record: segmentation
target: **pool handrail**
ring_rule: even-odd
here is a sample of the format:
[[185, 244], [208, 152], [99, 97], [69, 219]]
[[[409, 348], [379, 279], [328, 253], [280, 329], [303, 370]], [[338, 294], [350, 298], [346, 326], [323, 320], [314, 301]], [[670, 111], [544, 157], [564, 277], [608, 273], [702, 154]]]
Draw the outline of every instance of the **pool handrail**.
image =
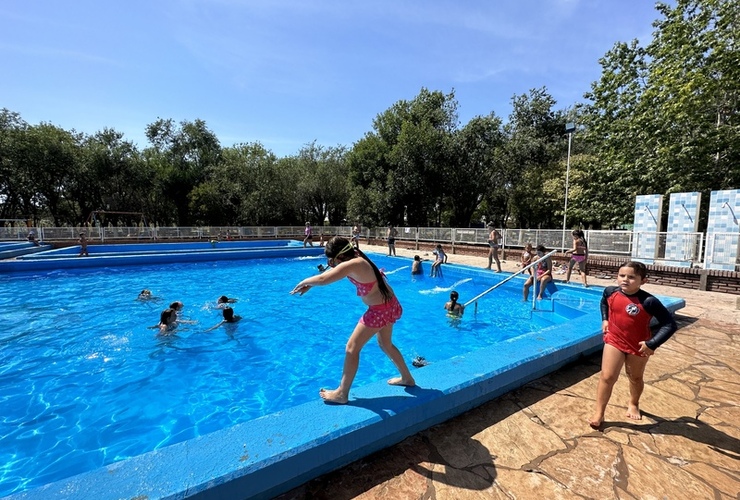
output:
[[497, 288], [528, 269], [534, 266], [542, 260], [548, 258], [559, 251], [555, 249], [546, 254], [527, 265], [523, 267], [515, 273], [501, 281], [497, 283], [488, 289], [463, 304], [464, 307], [467, 307], [471, 304]]

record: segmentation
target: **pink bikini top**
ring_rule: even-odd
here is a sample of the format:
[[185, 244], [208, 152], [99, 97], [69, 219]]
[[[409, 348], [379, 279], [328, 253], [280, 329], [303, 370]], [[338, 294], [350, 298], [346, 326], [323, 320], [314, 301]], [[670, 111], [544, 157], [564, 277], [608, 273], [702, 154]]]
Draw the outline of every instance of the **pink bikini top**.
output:
[[368, 283], [362, 283], [357, 281], [351, 277], [347, 276], [351, 283], [355, 285], [357, 290], [357, 296], [366, 296], [371, 292], [377, 281], [373, 281]]

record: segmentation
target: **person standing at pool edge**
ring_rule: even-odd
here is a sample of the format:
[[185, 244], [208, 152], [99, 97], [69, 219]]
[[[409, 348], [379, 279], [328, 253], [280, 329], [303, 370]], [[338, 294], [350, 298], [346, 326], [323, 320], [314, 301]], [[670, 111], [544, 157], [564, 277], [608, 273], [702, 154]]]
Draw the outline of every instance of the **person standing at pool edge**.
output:
[[312, 240], [312, 228], [310, 222], [306, 222], [304, 231], [305, 237], [303, 241], [303, 246], [306, 247], [307, 243], [312, 247], [313, 247]]
[[494, 227], [493, 222], [488, 224], [490, 231], [488, 242], [489, 246], [488, 261], [488, 265], [486, 269], [491, 270], [492, 262], [495, 260], [497, 268], [497, 272], [502, 272], [501, 265], [499, 258], [499, 249], [500, 245], [499, 242], [500, 234]]
[[324, 272], [307, 278], [298, 283], [290, 293], [304, 295], [311, 287], [327, 285], [338, 281], [346, 277], [356, 286], [357, 294], [368, 307], [354, 329], [346, 345], [343, 372], [339, 386], [333, 390], [320, 389], [320, 396], [328, 403], [344, 404], [348, 402], [351, 387], [359, 366], [360, 352], [367, 342], [376, 334], [380, 347], [400, 372], [400, 376], [388, 380], [389, 385], [414, 386], [415, 382], [400, 352], [392, 342], [392, 334], [394, 323], [402, 316], [402, 308], [393, 291], [375, 264], [346, 238], [336, 235], [328, 241], [325, 247], [325, 252], [330, 268]]
[[80, 251], [78, 256], [89, 256], [88, 250], [87, 248], [88, 244], [87, 240], [86, 235], [84, 232], [80, 232], [79, 235]]
[[[656, 349], [669, 339], [678, 328], [671, 314], [659, 300], [640, 288], [646, 282], [647, 274], [646, 266], [640, 262], [631, 261], [622, 265], [618, 270], [617, 285], [605, 288], [600, 304], [604, 342], [601, 371], [597, 388], [596, 400], [594, 413], [588, 423], [592, 428], [598, 429], [604, 421], [605, 411], [623, 364], [629, 380], [629, 397], [626, 416], [633, 420], [640, 420], [639, 400], [644, 388], [643, 376], [649, 357], [653, 355]], [[650, 324], [653, 317], [658, 321], [658, 329], [655, 335], [651, 334]]]

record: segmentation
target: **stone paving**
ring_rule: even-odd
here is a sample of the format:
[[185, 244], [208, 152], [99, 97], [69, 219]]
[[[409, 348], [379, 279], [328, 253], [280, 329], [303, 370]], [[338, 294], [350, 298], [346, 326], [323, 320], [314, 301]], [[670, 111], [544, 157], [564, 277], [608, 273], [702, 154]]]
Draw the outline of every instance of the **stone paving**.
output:
[[[544, 499], [740, 499], [740, 315], [738, 296], [645, 284], [644, 288], [651, 293], [685, 298], [687, 306], [676, 314], [679, 330], [649, 361], [645, 375], [646, 386], [641, 401], [642, 421], [625, 418], [628, 384], [624, 374], [616, 384], [602, 429], [594, 432], [586, 422], [592, 411], [600, 366], [600, 354], [593, 355], [446, 422], [408, 438], [398, 444], [300, 486], [277, 498], [281, 500], [334, 499]], [[482, 267], [488, 263], [479, 257], [449, 255], [449, 262]], [[613, 279], [589, 278], [589, 283], [603, 286], [615, 283]], [[398, 247], [398, 256], [429, 255]], [[517, 262], [502, 262], [503, 271], [516, 272]], [[386, 251], [383, 247], [361, 247], [365, 250]], [[570, 281], [581, 282], [576, 273]]]

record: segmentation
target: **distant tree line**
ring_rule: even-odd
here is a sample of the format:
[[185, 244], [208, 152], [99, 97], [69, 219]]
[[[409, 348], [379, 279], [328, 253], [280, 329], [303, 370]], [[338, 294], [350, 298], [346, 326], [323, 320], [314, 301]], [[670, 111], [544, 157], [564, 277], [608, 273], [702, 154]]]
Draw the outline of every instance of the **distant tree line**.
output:
[[142, 151], [113, 128], [89, 136], [45, 123], [31, 125], [9, 109], [0, 110], [0, 218], [28, 218], [58, 225], [79, 224], [94, 210], [141, 212], [163, 225], [262, 225], [360, 222], [367, 226], [399, 225], [468, 227], [488, 220], [502, 226], [557, 228], [563, 223], [568, 138], [564, 125], [576, 122], [570, 162], [568, 217], [570, 227], [614, 228], [632, 222], [634, 196], [641, 194], [701, 191], [706, 204], [711, 190], [740, 188], [740, 123], [738, 119], [740, 92], [740, 2], [725, 0], [677, 0], [675, 7], [659, 3], [652, 41], [644, 48], [636, 42], [618, 43], [600, 60], [602, 75], [585, 95], [586, 102], [561, 110], [545, 87], [512, 97], [512, 111], [506, 123], [493, 113], [477, 116], [464, 124], [459, 123], [455, 94], [422, 89], [412, 101], [401, 100], [375, 117], [371, 130], [349, 147], [308, 143], [295, 155], [279, 158], [258, 142], [223, 147], [204, 121], [159, 119], [145, 128], [149, 143]]

